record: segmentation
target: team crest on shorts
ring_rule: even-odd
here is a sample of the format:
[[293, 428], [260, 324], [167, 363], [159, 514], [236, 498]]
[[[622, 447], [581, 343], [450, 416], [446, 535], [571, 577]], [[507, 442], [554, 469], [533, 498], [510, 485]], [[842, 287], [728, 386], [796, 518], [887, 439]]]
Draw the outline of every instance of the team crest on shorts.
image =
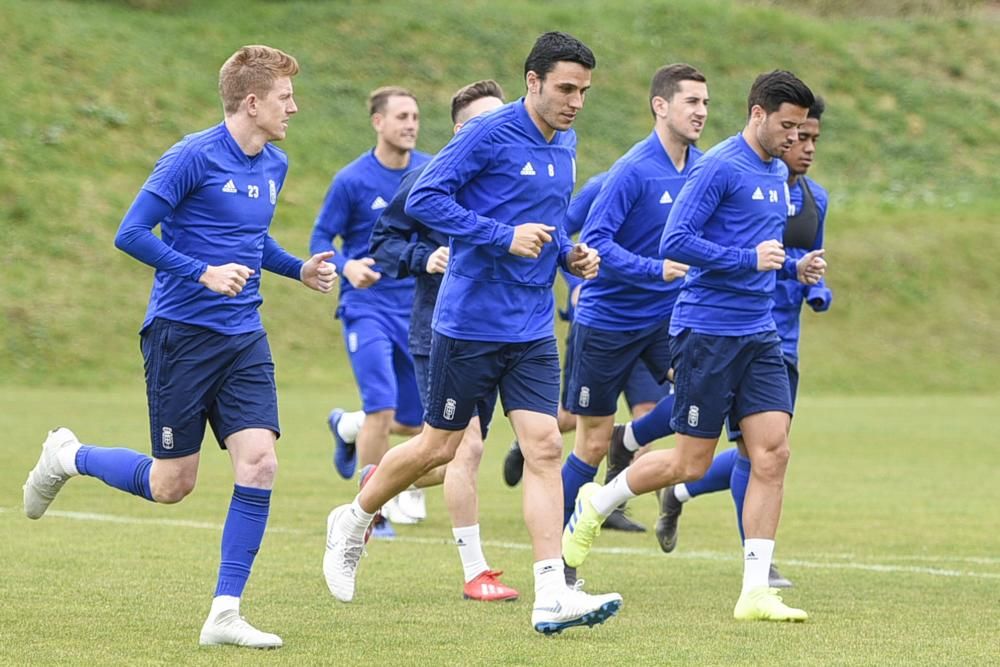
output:
[[687, 419], [687, 424], [691, 427], [697, 427], [699, 423], [700, 411], [698, 406], [694, 405], [689, 407]]
[[162, 448], [168, 450], [173, 449], [174, 445], [173, 433], [171, 427], [163, 427], [161, 433], [161, 444]]
[[454, 419], [457, 405], [456, 400], [452, 398], [448, 398], [445, 402], [443, 413], [443, 419], [450, 421]]
[[579, 406], [584, 408], [589, 407], [590, 399], [590, 390], [588, 386], [584, 386], [580, 389], [578, 401]]

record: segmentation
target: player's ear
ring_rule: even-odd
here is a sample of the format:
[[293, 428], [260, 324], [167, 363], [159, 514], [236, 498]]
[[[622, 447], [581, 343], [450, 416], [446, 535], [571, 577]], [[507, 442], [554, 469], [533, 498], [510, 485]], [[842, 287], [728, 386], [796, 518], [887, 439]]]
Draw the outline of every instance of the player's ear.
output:
[[250, 92], [244, 99], [244, 104], [248, 114], [251, 116], [256, 116], [257, 110], [258, 99], [256, 95]]

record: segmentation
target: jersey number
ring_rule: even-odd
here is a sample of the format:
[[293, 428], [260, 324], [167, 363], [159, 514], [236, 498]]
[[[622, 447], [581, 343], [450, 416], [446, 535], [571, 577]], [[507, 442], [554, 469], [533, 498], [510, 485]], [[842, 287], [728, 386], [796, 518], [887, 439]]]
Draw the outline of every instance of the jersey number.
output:
[[248, 185], [248, 197], [256, 199], [259, 198], [259, 186], [255, 185]]

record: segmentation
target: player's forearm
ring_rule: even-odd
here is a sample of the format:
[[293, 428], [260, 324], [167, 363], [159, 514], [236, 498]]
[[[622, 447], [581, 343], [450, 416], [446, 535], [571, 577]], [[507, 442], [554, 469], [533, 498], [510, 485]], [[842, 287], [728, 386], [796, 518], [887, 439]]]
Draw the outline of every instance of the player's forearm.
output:
[[152, 229], [172, 212], [171, 206], [162, 198], [144, 190], [140, 192], [122, 221], [115, 237], [115, 246], [132, 257], [158, 270], [174, 275], [196, 281], [207, 269], [206, 263], [174, 250], [152, 233]]
[[421, 221], [427, 226], [445, 235], [457, 238], [474, 245], [492, 245], [506, 249], [510, 247], [514, 234], [514, 227], [468, 210], [456, 203], [453, 197], [430, 187], [418, 187], [413, 190], [407, 200], [406, 213], [410, 216]]
[[661, 258], [668, 259], [711, 270], [752, 271], [756, 270], [757, 257], [755, 249], [749, 249], [723, 246], [707, 240], [680, 226], [674, 227], [668, 226], [661, 239], [659, 250]]
[[301, 272], [304, 261], [289, 253], [268, 234], [266, 236], [262, 256], [262, 269], [296, 280], [301, 280]]

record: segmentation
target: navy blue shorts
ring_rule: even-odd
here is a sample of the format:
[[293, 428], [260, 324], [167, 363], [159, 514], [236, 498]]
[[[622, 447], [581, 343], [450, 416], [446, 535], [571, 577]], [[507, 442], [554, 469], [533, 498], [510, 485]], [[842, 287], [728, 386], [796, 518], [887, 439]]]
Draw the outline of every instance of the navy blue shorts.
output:
[[771, 411], [792, 412], [789, 379], [781, 349], [780, 339], [775, 331], [743, 336], [719, 336], [698, 333], [687, 329], [673, 339], [673, 366], [676, 398], [671, 423], [672, 428], [678, 433], [701, 438], [718, 438], [728, 416], [736, 423], [748, 415]]
[[[430, 387], [430, 355], [413, 354], [412, 356], [422, 404], [428, 404], [428, 394]], [[497, 393], [494, 389], [487, 399], [480, 401], [477, 405], [473, 415], [479, 415], [481, 431], [483, 439], [487, 437], [497, 398]]]
[[[799, 373], [797, 367], [797, 363], [790, 357], [784, 355], [784, 361], [788, 375], [791, 403], [793, 410], [796, 402], [799, 379]], [[726, 427], [729, 441], [734, 442], [743, 436], [738, 426], [738, 422], [727, 416]]]
[[556, 416], [559, 397], [559, 359], [555, 337], [521, 343], [489, 342], [455, 339], [434, 331], [432, 339], [428, 400], [424, 421], [433, 427], [445, 430], [464, 430], [480, 404], [499, 392], [505, 414], [513, 410], [526, 410]]
[[670, 351], [669, 322], [663, 322], [640, 330], [618, 331], [594, 328], [577, 323], [573, 323], [572, 352], [572, 366], [569, 373], [567, 396], [572, 414], [599, 416], [613, 415], [617, 411], [618, 397], [625, 388], [636, 367], [644, 364], [653, 379], [664, 380], [670, 367]]
[[340, 314], [347, 349], [365, 413], [372, 413], [390, 409], [395, 410], [395, 419], [402, 424], [409, 426], [419, 426], [422, 422], [423, 409], [412, 360], [408, 351], [407, 334], [409, 324], [408, 317], [372, 312], [355, 314], [342, 307]]
[[140, 342], [144, 360], [153, 457], [162, 459], [186, 456], [200, 451], [206, 423], [210, 424], [220, 448], [225, 448], [224, 440], [235, 432], [251, 428], [267, 428], [280, 437], [274, 368], [266, 333], [261, 331], [237, 335], [225, 335], [200, 327], [157, 318], [142, 332]]
[[647, 403], [657, 403], [672, 392], [672, 384], [667, 380], [657, 381], [645, 363], [636, 363], [626, 382], [623, 392], [630, 411], [640, 404]]

